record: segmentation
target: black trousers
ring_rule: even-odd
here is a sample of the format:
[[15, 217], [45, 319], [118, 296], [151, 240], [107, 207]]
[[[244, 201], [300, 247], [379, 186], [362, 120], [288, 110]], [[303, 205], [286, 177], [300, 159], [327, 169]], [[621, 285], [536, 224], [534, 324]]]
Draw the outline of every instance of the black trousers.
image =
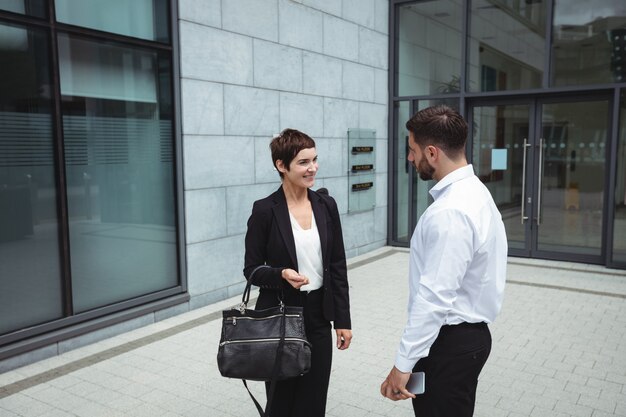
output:
[[428, 357], [419, 360], [413, 370], [425, 372], [425, 393], [412, 400], [415, 416], [422, 417], [469, 417], [473, 416], [478, 377], [489, 355], [491, 348], [491, 335], [486, 323], [462, 323], [458, 325], [447, 325], [442, 327], [437, 338], [431, 348]]
[[[312, 345], [311, 351], [312, 355], [310, 372], [300, 377], [277, 382], [271, 409], [269, 413], [271, 417], [324, 417], [326, 406], [332, 359], [332, 346], [333, 342], [330, 322], [323, 317], [322, 305], [323, 289], [308, 293], [304, 292], [301, 295], [304, 309], [305, 329], [307, 338]], [[266, 383], [266, 392], [269, 392], [269, 383]]]

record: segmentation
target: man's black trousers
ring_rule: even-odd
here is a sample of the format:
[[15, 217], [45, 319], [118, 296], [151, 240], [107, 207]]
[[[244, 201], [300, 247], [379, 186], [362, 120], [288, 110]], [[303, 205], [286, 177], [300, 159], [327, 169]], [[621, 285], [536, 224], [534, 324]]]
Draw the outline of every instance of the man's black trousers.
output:
[[414, 372], [420, 371], [425, 372], [425, 394], [417, 395], [413, 402], [414, 414], [418, 417], [469, 417], [473, 416], [478, 377], [489, 355], [491, 348], [491, 335], [486, 323], [462, 323], [457, 325], [446, 325], [442, 327], [437, 338], [431, 348], [428, 357], [420, 359], [414, 368]]

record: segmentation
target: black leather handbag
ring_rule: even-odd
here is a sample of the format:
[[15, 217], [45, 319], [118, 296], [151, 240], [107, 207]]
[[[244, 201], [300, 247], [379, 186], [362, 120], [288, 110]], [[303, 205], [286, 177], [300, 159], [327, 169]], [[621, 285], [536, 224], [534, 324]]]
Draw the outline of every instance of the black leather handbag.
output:
[[285, 306], [281, 299], [278, 307], [261, 310], [247, 309], [251, 288], [251, 278], [260, 267], [256, 268], [252, 273], [244, 291], [241, 304], [233, 309], [223, 311], [222, 329], [217, 358], [219, 371], [223, 377], [242, 379], [261, 416], [265, 415], [260, 405], [248, 388], [246, 380], [266, 381], [271, 382], [267, 405], [269, 411], [276, 381], [300, 376], [309, 371], [311, 360], [311, 346], [306, 338], [302, 307]]

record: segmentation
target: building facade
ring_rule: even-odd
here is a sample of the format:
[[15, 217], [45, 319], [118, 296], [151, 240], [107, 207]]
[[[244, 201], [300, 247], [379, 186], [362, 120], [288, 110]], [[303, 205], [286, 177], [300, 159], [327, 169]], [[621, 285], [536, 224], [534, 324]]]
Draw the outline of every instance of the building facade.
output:
[[338, 202], [349, 258], [386, 245], [406, 246], [418, 218], [430, 202], [427, 183], [420, 182], [406, 160], [406, 120], [418, 109], [441, 102], [457, 108], [469, 121], [468, 158], [492, 193], [505, 217], [511, 256], [570, 260], [626, 269], [626, 131], [625, 78], [626, 10], [620, 1], [581, 2], [570, 0], [429, 0], [425, 1], [361, 0], [7, 0], [0, 2], [0, 372], [239, 294], [243, 288], [243, 242], [252, 202], [274, 191], [280, 183], [267, 147], [272, 136], [290, 126], [314, 137], [321, 164], [316, 187], [326, 187]]
[[[253, 202], [280, 187], [278, 172], [274, 171], [268, 146], [272, 136], [289, 126], [304, 131], [316, 140], [320, 163], [316, 187], [326, 187], [338, 202], [348, 256], [360, 254], [387, 244], [388, 6], [387, 1], [195, 0], [9, 0], [0, 4], [0, 371], [63, 352], [104, 337], [239, 294], [243, 289], [244, 234]], [[347, 146], [371, 151], [352, 153]]]

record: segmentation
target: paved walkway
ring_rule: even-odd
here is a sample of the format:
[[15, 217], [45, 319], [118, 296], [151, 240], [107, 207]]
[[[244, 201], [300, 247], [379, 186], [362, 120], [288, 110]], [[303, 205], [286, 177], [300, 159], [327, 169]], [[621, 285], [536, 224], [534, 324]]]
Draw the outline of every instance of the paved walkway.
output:
[[[494, 342], [492, 353], [480, 379], [475, 417], [626, 416], [626, 273], [593, 266], [558, 262], [511, 259], [503, 311], [491, 328]], [[23, 416], [182, 416], [187, 417], [254, 416], [256, 412], [240, 381], [221, 378], [215, 360], [220, 329], [220, 310], [234, 306], [238, 299], [230, 299], [0, 375], [0, 417]], [[383, 249], [349, 261], [354, 337], [352, 348], [335, 352], [327, 415], [337, 417], [412, 416], [410, 402], [390, 402], [379, 395], [379, 386], [391, 367], [405, 318], [408, 260], [406, 250]], [[255, 392], [262, 396], [262, 383], [252, 383]]]

